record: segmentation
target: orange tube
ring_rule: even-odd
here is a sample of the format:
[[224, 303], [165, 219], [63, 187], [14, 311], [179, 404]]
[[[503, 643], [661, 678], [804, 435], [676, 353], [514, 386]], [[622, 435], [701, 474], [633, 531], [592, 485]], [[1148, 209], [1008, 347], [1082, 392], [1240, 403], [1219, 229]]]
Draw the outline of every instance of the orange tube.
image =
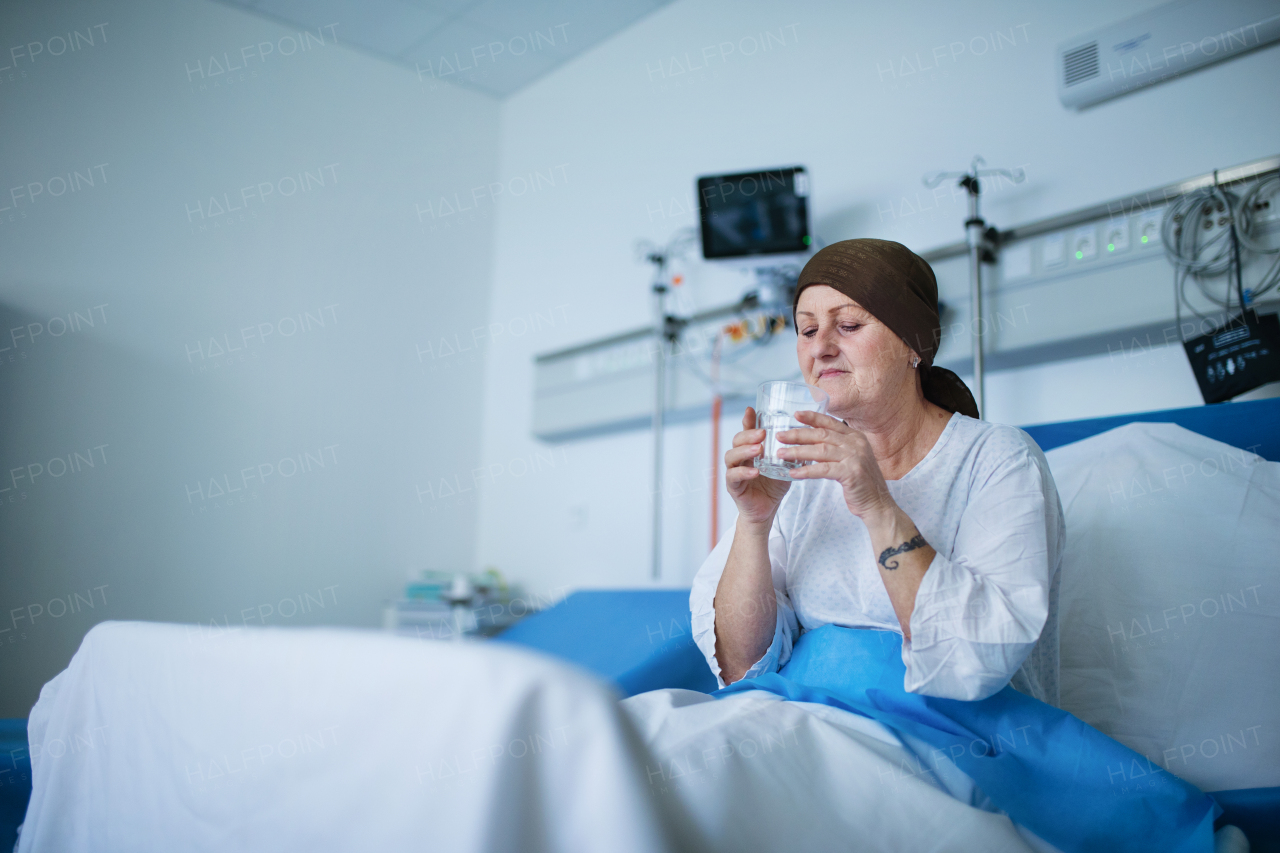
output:
[[713, 348], [710, 375], [713, 385], [713, 396], [711, 412], [712, 454], [710, 493], [710, 544], [712, 551], [716, 547], [718, 530], [718, 485], [720, 461], [720, 441], [719, 437], [722, 401], [718, 386], [720, 351], [724, 335], [722, 331], [717, 337]]
[[719, 452], [719, 428], [721, 413], [722, 399], [717, 393], [712, 402], [712, 411], [711, 415], [712, 429], [712, 457], [710, 501], [711, 520], [710, 531], [711, 549], [714, 549], [717, 543], [718, 523], [718, 492]]

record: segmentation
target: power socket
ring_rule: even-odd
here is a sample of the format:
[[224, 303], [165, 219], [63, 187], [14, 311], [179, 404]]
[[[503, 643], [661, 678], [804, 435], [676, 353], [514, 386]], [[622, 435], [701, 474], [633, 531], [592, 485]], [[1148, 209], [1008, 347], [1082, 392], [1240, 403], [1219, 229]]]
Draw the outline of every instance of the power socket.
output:
[[1104, 236], [1103, 245], [1108, 254], [1117, 254], [1128, 251], [1130, 244], [1130, 224], [1128, 218], [1119, 218], [1108, 221], [1104, 228]]
[[1078, 228], [1073, 232], [1071, 245], [1072, 255], [1077, 261], [1089, 260], [1097, 256], [1097, 228], [1093, 225]]
[[1149, 246], [1161, 244], [1161, 230], [1164, 213], [1164, 209], [1144, 212], [1137, 220], [1137, 241], [1142, 246]]

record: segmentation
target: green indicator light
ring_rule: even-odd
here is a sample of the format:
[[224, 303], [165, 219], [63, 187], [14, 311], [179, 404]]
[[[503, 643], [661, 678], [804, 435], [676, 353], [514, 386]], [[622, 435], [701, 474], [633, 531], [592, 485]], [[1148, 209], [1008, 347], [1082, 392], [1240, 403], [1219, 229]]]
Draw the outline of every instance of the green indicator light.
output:
[[803, 244], [807, 246], [811, 244], [811, 238], [807, 235], [802, 238]]
[[1146, 243], [1148, 242], [1148, 237], [1144, 235], [1144, 236], [1141, 237], [1141, 242], [1145, 244]]
[[1114, 244], [1109, 243], [1107, 246], [1108, 251], [1114, 251]]
[[1077, 251], [1075, 255], [1077, 259], [1082, 259], [1083, 257], [1083, 252], [1081, 251]]

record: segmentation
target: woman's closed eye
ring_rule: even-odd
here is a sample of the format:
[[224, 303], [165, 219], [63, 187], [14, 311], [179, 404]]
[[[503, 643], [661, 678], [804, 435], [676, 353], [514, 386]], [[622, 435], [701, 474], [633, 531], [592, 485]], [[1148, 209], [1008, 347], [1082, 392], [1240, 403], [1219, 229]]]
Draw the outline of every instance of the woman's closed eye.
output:
[[[843, 323], [838, 326], [841, 333], [848, 334], [852, 333], [863, 327], [864, 324], [858, 323]], [[807, 338], [811, 338], [818, 332], [818, 327], [813, 326], [805, 328], [801, 331], [801, 335]]]

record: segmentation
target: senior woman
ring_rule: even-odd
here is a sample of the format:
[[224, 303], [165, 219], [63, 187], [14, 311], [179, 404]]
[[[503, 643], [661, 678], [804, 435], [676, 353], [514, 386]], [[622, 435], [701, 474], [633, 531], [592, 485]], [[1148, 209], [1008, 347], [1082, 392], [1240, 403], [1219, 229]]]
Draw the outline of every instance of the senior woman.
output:
[[1054, 706], [1058, 701], [1057, 590], [1065, 523], [1045, 456], [1029, 436], [1017, 428], [980, 421], [972, 396], [954, 373], [932, 365], [940, 334], [936, 280], [929, 264], [899, 243], [861, 238], [834, 244], [814, 254], [800, 275], [794, 305], [798, 363], [806, 382], [828, 392], [830, 414], [802, 413], [796, 417], [810, 428], [782, 432], [780, 457], [808, 464], [790, 471], [791, 483], [765, 478], [753, 465], [765, 438], [750, 407], [725, 459], [727, 488], [739, 511], [734, 531], [712, 553], [695, 578], [691, 599], [694, 637], [722, 685], [776, 671], [787, 663], [799, 634], [828, 624], [901, 632], [906, 691], [968, 701], [988, 697], [1007, 685]]
[[794, 308], [799, 366], [807, 382], [828, 392], [830, 414], [799, 415], [807, 427], [781, 433], [784, 457], [809, 464], [789, 471], [790, 482], [765, 478], [752, 466], [764, 439], [750, 408], [726, 458], [727, 486], [739, 509], [735, 530], [716, 547], [695, 578], [691, 598], [693, 636], [724, 688], [709, 696], [685, 690], [654, 690], [623, 702], [659, 764], [645, 769], [652, 783], [679, 788], [709, 837], [726, 840], [723, 849], [994, 850], [1129, 851], [1214, 849], [1213, 823], [1222, 810], [1210, 797], [1058, 708], [1057, 591], [1065, 522], [1044, 454], [1023, 431], [980, 421], [972, 397], [956, 375], [932, 365], [939, 336], [936, 280], [927, 263], [896, 242], [862, 239], [837, 243], [816, 253], [800, 274]]

